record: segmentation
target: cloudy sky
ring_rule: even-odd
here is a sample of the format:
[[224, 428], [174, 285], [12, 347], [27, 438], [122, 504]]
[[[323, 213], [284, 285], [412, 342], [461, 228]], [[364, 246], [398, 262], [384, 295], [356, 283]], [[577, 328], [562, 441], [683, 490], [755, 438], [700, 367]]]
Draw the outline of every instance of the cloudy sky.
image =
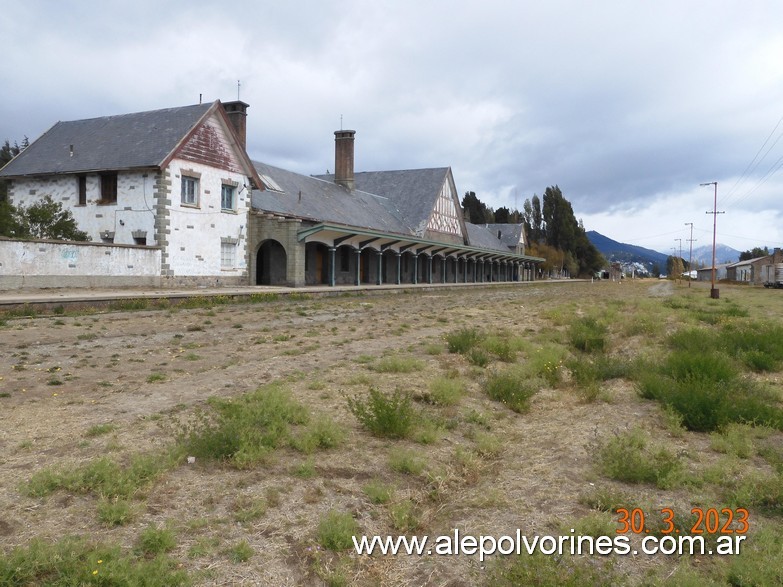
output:
[[311, 175], [334, 169], [333, 132], [341, 127], [356, 129], [356, 171], [451, 166], [459, 192], [473, 191], [491, 207], [521, 207], [526, 199], [557, 183], [586, 227], [618, 240], [670, 253], [690, 236], [686, 222], [694, 222], [695, 246], [712, 243], [713, 188], [699, 183], [718, 181], [718, 241], [742, 250], [764, 245], [783, 246], [783, 4], [778, 0], [595, 0], [505, 0], [327, 0], [297, 1], [237, 0], [233, 2], [122, 0], [82, 1], [5, 0], [0, 11], [3, 56], [0, 65], [0, 140], [36, 139], [55, 122], [147, 110], [237, 97], [237, 80], [241, 80], [240, 98], [249, 103], [248, 152], [255, 159]]

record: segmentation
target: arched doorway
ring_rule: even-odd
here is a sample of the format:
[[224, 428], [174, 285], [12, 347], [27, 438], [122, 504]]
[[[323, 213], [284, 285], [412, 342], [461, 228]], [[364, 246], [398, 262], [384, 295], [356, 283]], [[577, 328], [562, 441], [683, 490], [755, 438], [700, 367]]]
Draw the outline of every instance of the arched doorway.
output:
[[287, 275], [286, 271], [287, 263], [287, 257], [285, 249], [278, 241], [270, 239], [263, 242], [259, 248], [256, 257], [256, 277], [255, 281], [256, 285], [287, 285]]

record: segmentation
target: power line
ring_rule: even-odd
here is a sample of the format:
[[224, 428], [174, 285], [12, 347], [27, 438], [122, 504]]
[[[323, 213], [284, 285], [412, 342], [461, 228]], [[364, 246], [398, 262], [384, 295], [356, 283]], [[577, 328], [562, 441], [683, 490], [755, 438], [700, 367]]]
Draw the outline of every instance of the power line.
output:
[[[783, 137], [783, 129], [778, 135], [769, 147], [759, 159], [759, 155], [764, 149], [775, 134], [783, 121], [783, 115], [767, 137], [753, 158], [747, 166], [740, 177], [725, 195], [721, 199], [720, 204], [724, 206], [734, 197], [739, 187], [758, 167], [764, 160], [770, 152]], [[775, 172], [769, 173], [777, 166], [776, 172], [780, 167], [778, 164], [783, 160], [782, 156], [768, 171], [756, 185], [740, 195], [735, 204], [747, 198], [771, 176]]]

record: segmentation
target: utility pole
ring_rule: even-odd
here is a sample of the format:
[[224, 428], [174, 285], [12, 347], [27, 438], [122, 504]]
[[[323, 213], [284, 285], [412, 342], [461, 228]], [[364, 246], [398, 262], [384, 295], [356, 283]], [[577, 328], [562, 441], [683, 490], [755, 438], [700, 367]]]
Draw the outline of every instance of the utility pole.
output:
[[701, 183], [700, 186], [714, 185], [714, 204], [713, 211], [708, 211], [705, 213], [713, 215], [713, 238], [712, 261], [712, 273], [710, 297], [714, 299], [719, 299], [719, 290], [715, 288], [716, 272], [716, 235], [717, 215], [725, 212], [717, 212], [717, 188], [718, 182], [717, 181]]
[[672, 260], [671, 265], [671, 272], [675, 274], [675, 280], [677, 279], [676, 275], [676, 255], [677, 251], [676, 247], [671, 248], [672, 252], [671, 259]]
[[[678, 266], [681, 264], [682, 260], [682, 238], [678, 238], [673, 240], [678, 241], [679, 241], [679, 249]], [[681, 280], [682, 274], [682, 270], [680, 270], [678, 276], [678, 284]]]
[[693, 223], [691, 222], [689, 223], [685, 223], [685, 225], [690, 225], [690, 239], [687, 240], [690, 244], [689, 259], [689, 264], [688, 268], [689, 272], [688, 286], [691, 287], [692, 275], [692, 251], [694, 239], [692, 238], [693, 228]]

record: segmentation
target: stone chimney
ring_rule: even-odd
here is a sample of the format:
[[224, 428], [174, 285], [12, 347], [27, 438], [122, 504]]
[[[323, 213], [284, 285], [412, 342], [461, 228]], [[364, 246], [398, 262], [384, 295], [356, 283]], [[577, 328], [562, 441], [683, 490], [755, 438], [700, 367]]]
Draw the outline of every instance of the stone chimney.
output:
[[241, 147], [246, 150], [246, 124], [248, 104], [242, 101], [236, 100], [238, 101], [225, 102], [222, 104], [225, 111], [240, 140]]
[[356, 131], [352, 130], [335, 131], [335, 183], [343, 186], [350, 190], [354, 190], [354, 136]]

